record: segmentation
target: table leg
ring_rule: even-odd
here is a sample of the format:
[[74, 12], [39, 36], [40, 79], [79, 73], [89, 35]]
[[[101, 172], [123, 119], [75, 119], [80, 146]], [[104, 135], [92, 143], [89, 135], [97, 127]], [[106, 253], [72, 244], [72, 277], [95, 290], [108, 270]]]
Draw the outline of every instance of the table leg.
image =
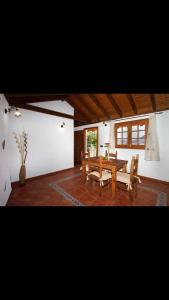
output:
[[82, 161], [82, 178], [84, 183], [86, 183], [86, 165], [84, 161]]
[[116, 193], [116, 180], [117, 170], [116, 166], [113, 166], [112, 169], [112, 197], [114, 197]]

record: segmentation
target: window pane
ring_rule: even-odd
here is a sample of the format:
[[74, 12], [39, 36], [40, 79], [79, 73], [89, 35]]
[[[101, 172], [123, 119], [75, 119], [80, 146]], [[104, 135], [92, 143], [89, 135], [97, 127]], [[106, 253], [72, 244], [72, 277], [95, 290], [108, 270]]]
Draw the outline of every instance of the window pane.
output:
[[128, 137], [128, 132], [123, 132], [123, 138], [127, 139]]
[[123, 132], [128, 131], [128, 127], [123, 127]]
[[123, 144], [126, 145], [128, 144], [128, 139], [123, 139]]
[[132, 138], [137, 138], [137, 132], [132, 132]]
[[139, 131], [139, 137], [141, 138], [145, 137], [145, 131]]
[[117, 133], [117, 137], [118, 139], [122, 138], [122, 131], [121, 133]]
[[122, 127], [119, 127], [117, 130], [117, 132], [122, 132]]
[[132, 145], [137, 145], [138, 144], [137, 139], [132, 139]]
[[121, 139], [117, 139], [117, 143], [118, 145], [122, 145], [122, 141], [124, 140]]
[[145, 138], [143, 137], [139, 139], [139, 143], [140, 145], [144, 145], [145, 143]]
[[145, 130], [145, 125], [139, 125], [139, 130]]
[[132, 131], [137, 131], [137, 126], [132, 126]]

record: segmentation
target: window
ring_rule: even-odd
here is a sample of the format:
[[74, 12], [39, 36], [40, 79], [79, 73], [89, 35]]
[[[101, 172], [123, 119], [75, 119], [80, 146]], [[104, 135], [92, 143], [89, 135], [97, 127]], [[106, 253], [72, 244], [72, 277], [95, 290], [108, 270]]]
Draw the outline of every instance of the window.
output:
[[144, 120], [139, 120], [126, 122], [118, 123], [115, 124], [115, 144], [116, 148], [121, 148], [140, 149], [145, 149], [145, 145], [147, 133], [148, 125], [148, 119], [142, 119]]

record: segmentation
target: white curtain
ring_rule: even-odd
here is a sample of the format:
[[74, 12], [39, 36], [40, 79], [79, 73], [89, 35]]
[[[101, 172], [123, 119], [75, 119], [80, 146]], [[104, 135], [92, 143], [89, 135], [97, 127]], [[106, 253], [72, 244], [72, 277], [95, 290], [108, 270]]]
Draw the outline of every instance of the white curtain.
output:
[[156, 115], [154, 114], [152, 115], [150, 115], [149, 120], [148, 130], [146, 143], [145, 150], [145, 160], [150, 161], [158, 161], [160, 160], [159, 147], [158, 137], [157, 132], [156, 119]]
[[110, 129], [109, 136], [110, 148], [110, 152], [115, 152], [115, 141], [114, 126], [114, 122], [112, 121], [110, 121]]

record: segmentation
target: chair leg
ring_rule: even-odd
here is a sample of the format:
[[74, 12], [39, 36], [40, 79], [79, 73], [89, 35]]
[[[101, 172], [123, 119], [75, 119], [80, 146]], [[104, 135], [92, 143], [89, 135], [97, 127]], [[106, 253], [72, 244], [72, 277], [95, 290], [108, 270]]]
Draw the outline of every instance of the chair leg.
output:
[[138, 190], [137, 181], [135, 184], [135, 196], [137, 199], [138, 194]]
[[133, 190], [129, 189], [129, 195], [130, 201], [133, 201]]
[[102, 192], [102, 187], [99, 183], [99, 195], [101, 198]]

